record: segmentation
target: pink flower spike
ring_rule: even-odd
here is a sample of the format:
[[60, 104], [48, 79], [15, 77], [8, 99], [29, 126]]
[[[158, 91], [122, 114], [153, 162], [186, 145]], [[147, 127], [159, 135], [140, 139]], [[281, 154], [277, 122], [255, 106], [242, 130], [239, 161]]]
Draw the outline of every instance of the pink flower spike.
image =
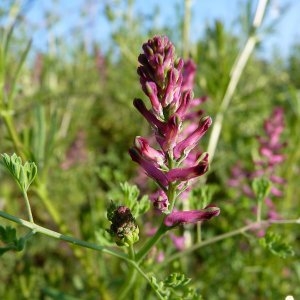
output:
[[206, 154], [203, 160], [200, 161], [198, 165], [192, 167], [186, 168], [180, 168], [172, 169], [167, 173], [167, 177], [170, 182], [179, 181], [186, 181], [202, 175], [207, 172], [209, 167], [208, 160], [208, 154]]
[[144, 137], [137, 136], [134, 143], [136, 148], [138, 149], [143, 157], [145, 157], [150, 160], [155, 162], [160, 166], [162, 166], [164, 164], [165, 158], [162, 152], [159, 151], [151, 147], [148, 142], [147, 139], [143, 138]]
[[153, 113], [149, 111], [146, 107], [144, 103], [141, 99], [135, 98], [137, 99], [134, 99], [133, 103], [136, 108], [152, 126], [154, 126], [153, 125], [159, 129], [163, 129], [164, 125], [164, 123], [158, 120]]
[[139, 152], [136, 148], [129, 148], [129, 153], [133, 161], [137, 162], [144, 169], [148, 176], [152, 178], [163, 188], [167, 187], [169, 183], [169, 181], [166, 175], [154, 165], [154, 163], [144, 158]]
[[180, 211], [173, 212], [167, 216], [164, 220], [164, 224], [168, 227], [172, 227], [180, 224], [187, 223], [196, 223], [200, 221], [203, 221], [211, 219], [211, 218], [219, 215], [221, 210], [217, 207], [211, 206], [213, 207], [208, 207], [202, 210]]
[[185, 139], [176, 145], [174, 149], [174, 156], [177, 160], [183, 154], [187, 155], [197, 144], [199, 141], [203, 136], [211, 125], [212, 121], [210, 117], [205, 117], [200, 120], [200, 124], [199, 125], [194, 132], [193, 132]]

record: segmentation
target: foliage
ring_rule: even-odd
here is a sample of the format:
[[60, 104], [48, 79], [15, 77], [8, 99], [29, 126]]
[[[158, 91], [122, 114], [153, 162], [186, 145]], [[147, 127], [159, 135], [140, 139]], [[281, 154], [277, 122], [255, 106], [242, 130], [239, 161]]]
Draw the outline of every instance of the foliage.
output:
[[[105, 1], [99, 4], [99, 16], [107, 19], [111, 31], [106, 45], [98, 43], [96, 36], [88, 46], [86, 32], [93, 32], [92, 28], [81, 29], [79, 25], [66, 36], [50, 38], [61, 19], [52, 5], [45, 15], [46, 30], [49, 34], [49, 48], [38, 51], [32, 43], [32, 36], [37, 29], [27, 18], [29, 7], [18, 1], [8, 1], [0, 4], [0, 127], [2, 162], [0, 173], [0, 282], [0, 298], [7, 299], [158, 299], [221, 299], [283, 299], [288, 295], [300, 298], [299, 227], [299, 210], [300, 114], [299, 80], [300, 46], [297, 40], [286, 58], [280, 52], [263, 59], [258, 50], [253, 52], [244, 68], [228, 108], [222, 109], [222, 103], [232, 77], [232, 70], [249, 34], [257, 34], [260, 38], [258, 46], [262, 50], [269, 33], [263, 30], [255, 33], [251, 23], [254, 9], [251, 1], [241, 7], [239, 21], [231, 27], [219, 20], [207, 24], [203, 37], [188, 36], [181, 26], [188, 22], [183, 6], [168, 6], [177, 20], [160, 24], [157, 20], [163, 16], [160, 7], [144, 16], [134, 1]], [[180, 203], [182, 210], [200, 210], [213, 205], [221, 208], [221, 215], [210, 222], [184, 225], [166, 232], [164, 227], [159, 227], [162, 217], [152, 206], [151, 196], [157, 187], [138, 172], [127, 153], [135, 136], [149, 136], [152, 132], [133, 107], [132, 100], [137, 97], [145, 100], [136, 75], [137, 60], [142, 44], [155, 34], [167, 34], [175, 44], [176, 49], [186, 54], [196, 63], [195, 98], [206, 96], [206, 100], [199, 108], [212, 117], [213, 127], [219, 114], [223, 116], [222, 130], [208, 174], [193, 186], [183, 187], [182, 196], [193, 188], [185, 200]], [[284, 161], [273, 175], [284, 179], [282, 196], [273, 197], [274, 184], [268, 177], [252, 178], [246, 171], [239, 186], [230, 186], [232, 167], [242, 163], [245, 170], [253, 170], [260, 154], [259, 136], [263, 133], [264, 122], [276, 106], [283, 107], [285, 127], [282, 136]], [[107, 210], [112, 200], [118, 206], [129, 207], [133, 219], [139, 228], [139, 241], [131, 247], [118, 247], [107, 229], [111, 225], [107, 218]], [[270, 197], [281, 218], [275, 220], [263, 218], [268, 215]], [[201, 143], [201, 152], [205, 152], [210, 144], [212, 127]], [[188, 42], [189, 53], [185, 53], [183, 41]], [[253, 188], [245, 194], [246, 181]], [[84, 5], [82, 19], [88, 18]], [[17, 228], [11, 227], [11, 222], [17, 222]]]

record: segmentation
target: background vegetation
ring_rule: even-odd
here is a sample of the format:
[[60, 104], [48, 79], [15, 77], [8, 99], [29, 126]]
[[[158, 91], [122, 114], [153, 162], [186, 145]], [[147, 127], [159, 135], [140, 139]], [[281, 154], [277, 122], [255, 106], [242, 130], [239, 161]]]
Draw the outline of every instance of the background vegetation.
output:
[[[38, 54], [29, 47], [32, 33], [22, 29], [29, 26], [24, 7], [14, 1], [3, 1], [0, 6], [0, 17], [2, 46], [0, 61], [2, 98], [0, 129], [1, 153], [13, 153], [16, 148], [7, 129], [7, 114], [12, 115], [16, 132], [23, 146], [21, 156], [36, 161], [39, 171], [39, 182], [30, 194], [35, 222], [49, 228], [74, 235], [86, 240], [103, 242], [103, 231], [110, 226], [105, 216], [110, 200], [122, 201], [121, 183], [127, 181], [135, 184], [138, 173], [127, 152], [135, 135], [147, 135], [149, 128], [132, 106], [133, 98], [142, 96], [136, 72], [137, 60], [142, 44], [155, 34], [166, 34], [175, 43], [178, 56], [191, 57], [197, 64], [195, 95], [209, 97], [202, 107], [214, 120], [229, 82], [231, 69], [238, 54], [251, 30], [250, 16], [253, 9], [250, 1], [242, 6], [237, 21], [241, 33], [236, 35], [220, 21], [208, 24], [204, 36], [197, 39], [188, 36], [189, 12], [183, 2], [178, 6], [176, 22], [163, 28], [147, 19], [131, 14], [135, 1], [108, 1], [103, 10], [113, 29], [108, 47], [104, 50], [99, 43], [86, 48], [83, 31], [76, 31], [73, 42], [69, 43], [62, 38], [53, 40], [53, 45]], [[271, 115], [273, 108], [279, 106], [284, 109], [285, 126], [283, 136], [286, 160], [277, 173], [285, 179], [284, 195], [276, 200], [276, 206], [283, 219], [299, 219], [300, 103], [300, 43], [296, 41], [288, 56], [284, 57], [279, 53], [274, 54], [267, 60], [256, 51], [251, 57], [242, 75], [224, 119], [224, 125], [207, 181], [207, 185], [217, 187], [212, 202], [221, 208], [221, 215], [203, 226], [204, 239], [242, 227], [253, 218], [253, 200], [241, 195], [240, 190], [228, 186], [232, 167], [239, 162], [251, 170], [259, 145], [256, 137], [262, 135], [263, 121]], [[286, 259], [273, 255], [261, 246], [256, 235], [251, 232], [211, 244], [194, 251], [189, 257], [176, 259], [167, 266], [155, 261], [154, 254], [145, 262], [149, 269], [155, 268], [162, 280], [170, 271], [181, 270], [189, 277], [204, 299], [283, 299], [289, 294], [300, 298], [299, 224], [276, 226], [276, 230], [294, 249], [295, 255]], [[0, 260], [0, 299], [117, 299], [116, 291], [124, 279], [127, 265], [112, 257], [37, 235], [27, 246], [26, 251], [5, 253]], [[11, 178], [1, 168], [0, 175], [0, 209], [26, 219], [22, 197]], [[134, 299], [153, 299], [145, 282], [140, 278]], [[277, 24], [265, 24], [260, 34], [259, 50]], [[156, 250], [171, 253], [178, 252], [166, 236]], [[57, 19], [54, 11], [48, 10], [48, 23], [49, 29]], [[150, 212], [140, 226], [142, 232], [153, 217]], [[208, 142], [207, 136], [200, 146], [206, 149]], [[8, 221], [1, 219], [1, 225], [10, 225]], [[151, 189], [150, 185], [141, 192], [146, 193]], [[183, 233], [181, 227], [175, 234]], [[24, 230], [16, 226], [18, 233]]]

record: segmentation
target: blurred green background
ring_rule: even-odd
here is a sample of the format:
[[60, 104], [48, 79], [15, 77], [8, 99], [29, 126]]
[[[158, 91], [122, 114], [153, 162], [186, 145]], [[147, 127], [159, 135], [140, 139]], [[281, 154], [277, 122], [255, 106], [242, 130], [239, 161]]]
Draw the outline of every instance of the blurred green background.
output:
[[[2, 90], [4, 96], [17, 78], [13, 100], [13, 117], [17, 131], [31, 158], [37, 163], [41, 179], [48, 192], [51, 204], [60, 215], [58, 222], [37, 193], [29, 194], [36, 223], [58, 231], [62, 230], [86, 240], [102, 242], [103, 231], [110, 226], [106, 219], [106, 209], [111, 199], [122, 202], [120, 183], [127, 181], [134, 183], [138, 173], [127, 152], [136, 135], [147, 136], [150, 132], [146, 123], [132, 105], [133, 97], [143, 97], [136, 72], [141, 45], [155, 34], [168, 35], [176, 47], [178, 56], [191, 57], [198, 66], [194, 92], [196, 97], [207, 96], [208, 100], [203, 105], [203, 110], [214, 119], [229, 81], [231, 68], [251, 29], [250, 24], [256, 1], [230, 1], [235, 10], [211, 6], [210, 10], [223, 11], [219, 20], [211, 11], [205, 19], [199, 19], [198, 0], [188, 7], [189, 1], [165, 1], [169, 4], [148, 6], [142, 1], [74, 1], [74, 7], [70, 7], [71, 1], [17, 1], [7, 0], [0, 3], [1, 40], [13, 24], [13, 30], [10, 36], [5, 63], [1, 65]], [[300, 105], [300, 43], [295, 32], [289, 31], [288, 38], [282, 35], [281, 19], [287, 22], [286, 16], [298, 4], [292, 1], [289, 6], [279, 1], [270, 1], [265, 21], [259, 33], [260, 40], [245, 69], [226, 115], [216, 154], [206, 183], [217, 187], [213, 202], [221, 208], [222, 214], [203, 226], [203, 237], [207, 238], [239, 228], [254, 218], [252, 201], [228, 186], [231, 168], [239, 161], [250, 170], [258, 150], [257, 136], [261, 135], [264, 121], [276, 106], [283, 107], [285, 114], [284, 136], [286, 161], [277, 171], [286, 181], [283, 198], [276, 199], [276, 207], [284, 219], [295, 219], [299, 217]], [[162, 279], [171, 271], [178, 270], [185, 272], [204, 299], [284, 299], [288, 295], [300, 298], [299, 225], [276, 226], [276, 231], [294, 248], [295, 256], [284, 259], [273, 255], [261, 247], [256, 236], [250, 233], [232, 238], [201, 248], [185, 259], [177, 260], [158, 271], [157, 276]], [[72, 246], [39, 236], [31, 240], [24, 252], [6, 254], [0, 258], [0, 299], [118, 299], [116, 292], [124, 279], [126, 264], [114, 258], [87, 250], [79, 250]], [[12, 179], [1, 168], [0, 173], [0, 209], [26, 219], [23, 200]], [[1, 153], [10, 153], [14, 151], [5, 123], [0, 120]], [[141, 279], [134, 299], [155, 299], [146, 283]], [[166, 236], [157, 250], [172, 254], [177, 251]], [[17, 66], [29, 42], [33, 37], [33, 41], [19, 73]], [[140, 230], [145, 232], [146, 223], [152, 220], [151, 212], [140, 224]], [[156, 262], [149, 258], [145, 267], [149, 273]], [[209, 134], [201, 142], [201, 148], [206, 150]], [[269, 40], [282, 42], [284, 46], [270, 44]], [[277, 5], [281, 6], [276, 17], [272, 16]], [[143, 186], [143, 193], [148, 193], [152, 187], [150, 183], [148, 188]], [[73, 19], [72, 11], [78, 12], [78, 17]], [[203, 30], [195, 30], [200, 22]], [[1, 218], [1, 225], [10, 224]], [[227, 12], [232, 22], [226, 21]]]

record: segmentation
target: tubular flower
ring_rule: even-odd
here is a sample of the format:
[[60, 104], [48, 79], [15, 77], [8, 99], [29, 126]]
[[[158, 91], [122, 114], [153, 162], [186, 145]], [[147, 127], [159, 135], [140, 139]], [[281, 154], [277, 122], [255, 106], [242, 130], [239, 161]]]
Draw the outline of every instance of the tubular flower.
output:
[[216, 207], [209, 207], [202, 210], [181, 211], [179, 211], [173, 212], [166, 217], [164, 221], [165, 225], [169, 227], [175, 226], [179, 224], [186, 223], [194, 223], [211, 219], [211, 218], [219, 215], [220, 211], [220, 209]]
[[[169, 201], [174, 208], [174, 201], [181, 192], [182, 185], [186, 189], [189, 182], [206, 173], [208, 169], [208, 154], [197, 154], [189, 155], [196, 147], [213, 122], [210, 117], [201, 118], [200, 122], [194, 126], [189, 126], [193, 117], [199, 117], [203, 112], [191, 112], [190, 109], [201, 103], [204, 99], [193, 99], [193, 93], [192, 89], [196, 70], [195, 64], [189, 59], [186, 63], [180, 58], [176, 58], [174, 46], [166, 36], [155, 36], [142, 45], [143, 52], [137, 57], [140, 65], [137, 69], [142, 89], [149, 100], [151, 108], [147, 108], [143, 100], [135, 99], [133, 103], [136, 108], [152, 127], [157, 145], [153, 148], [147, 139], [140, 137], [136, 137], [134, 145], [129, 151], [131, 158], [143, 168], [147, 175], [156, 181], [161, 190], [154, 200], [154, 206], [170, 216], [173, 212], [168, 211]], [[196, 221], [209, 215], [202, 211], [192, 211], [184, 213], [180, 215], [178, 211], [174, 217], [181, 216], [182, 220], [175, 223], [186, 223], [184, 217], [189, 216]], [[196, 161], [187, 158], [192, 156], [200, 158]], [[175, 198], [173, 192], [169, 193], [170, 185], [175, 191]], [[218, 214], [209, 212], [211, 217]], [[168, 199], [170, 193], [174, 199]]]

